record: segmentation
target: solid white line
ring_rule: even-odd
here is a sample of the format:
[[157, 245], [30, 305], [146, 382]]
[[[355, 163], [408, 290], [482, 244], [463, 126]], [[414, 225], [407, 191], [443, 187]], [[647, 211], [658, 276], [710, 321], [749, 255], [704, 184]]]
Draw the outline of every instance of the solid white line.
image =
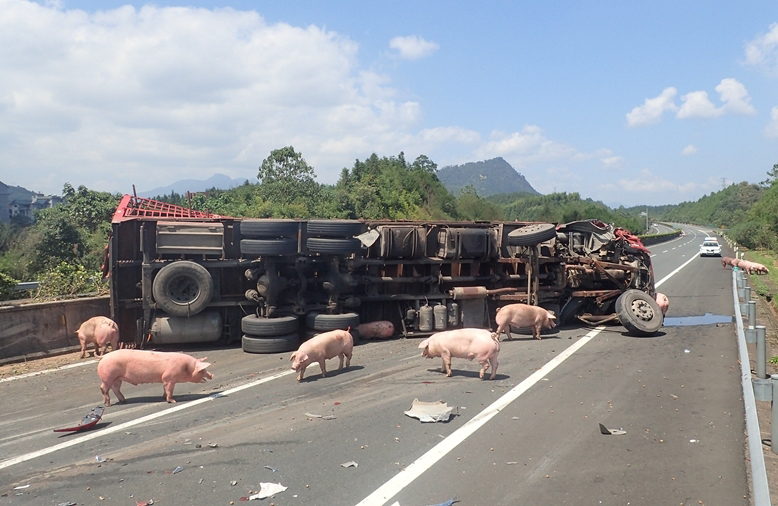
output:
[[655, 287], [657, 288], [671, 277], [674, 275], [687, 265], [697, 258], [696, 254], [695, 256], [690, 257], [690, 259], [659, 281], [655, 283]]
[[16, 376], [5, 378], [0, 379], [0, 383], [25, 378], [49, 373], [61, 370], [83, 366], [91, 364], [98, 362], [98, 360], [88, 360], [90, 361], [76, 363], [63, 366], [57, 368], [44, 370], [35, 372], [27, 373]]
[[155, 413], [121, 424], [90, 433], [59, 444], [2, 461], [0, 461], [0, 469], [6, 468], [63, 449], [94, 439], [115, 433], [137, 425], [181, 411], [215, 399], [235, 393], [285, 376], [295, 372], [289, 369], [231, 389], [211, 395], [207, 397], [185, 403], [179, 404], [174, 407]]
[[600, 326], [591, 331], [551, 360], [542, 367], [485, 409], [392, 478], [367, 497], [357, 504], [357, 506], [382, 506], [467, 438], [475, 432], [526, 391], [591, 340], [606, 327]]

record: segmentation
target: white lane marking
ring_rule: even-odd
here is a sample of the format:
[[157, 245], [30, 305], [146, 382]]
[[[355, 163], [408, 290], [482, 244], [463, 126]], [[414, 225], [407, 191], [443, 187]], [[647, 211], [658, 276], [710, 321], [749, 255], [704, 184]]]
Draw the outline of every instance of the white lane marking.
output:
[[357, 506], [382, 506], [467, 438], [475, 432], [531, 387], [600, 333], [606, 327], [600, 326], [591, 331], [551, 360], [542, 367], [485, 409], [392, 478], [367, 497], [357, 504]]
[[128, 428], [190, 408], [206, 402], [244, 390], [285, 376], [295, 372], [289, 369], [234, 388], [199, 399], [185, 403], [179, 404], [174, 407], [114, 426], [111, 426], [53, 446], [8, 459], [0, 462], [0, 469], [2, 469], [85, 442], [94, 439], [122, 431]]
[[655, 287], [657, 288], [671, 277], [674, 275], [687, 265], [697, 258], [699, 257], [695, 256], [694, 256], [677, 268], [669, 274], [659, 281], [655, 283]]
[[22, 374], [21, 375], [4, 378], [0, 379], [0, 383], [25, 378], [49, 373], [61, 370], [83, 366], [91, 364], [98, 362], [98, 360], [88, 360], [90, 361], [76, 363], [63, 366], [52, 369], [48, 369], [40, 371]]

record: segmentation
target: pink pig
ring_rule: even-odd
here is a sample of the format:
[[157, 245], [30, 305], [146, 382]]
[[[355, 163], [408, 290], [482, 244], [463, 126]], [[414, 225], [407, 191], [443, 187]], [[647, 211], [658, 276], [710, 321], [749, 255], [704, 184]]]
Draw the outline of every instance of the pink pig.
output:
[[735, 259], [731, 257], [723, 257], [721, 258], [722, 268], [732, 267], [733, 266], [733, 262]]
[[662, 294], [663, 293], [656, 292], [654, 296], [655, 300], [659, 306], [661, 310], [663, 315], [665, 315], [669, 307], [669, 300], [666, 295]]
[[345, 356], [346, 362], [346, 367], [349, 367], [352, 356], [353, 344], [353, 338], [348, 330], [332, 330], [315, 336], [301, 344], [298, 350], [291, 354], [292, 370], [298, 372], [297, 380], [302, 381], [306, 367], [313, 362], [318, 362], [322, 373], [322, 378], [326, 376], [325, 360], [338, 356], [340, 360], [338, 371], [343, 368]]
[[102, 381], [100, 388], [104, 398], [105, 406], [111, 406], [109, 391], [113, 390], [117, 397], [119, 403], [125, 402], [125, 398], [120, 391], [122, 381], [126, 381], [134, 385], [145, 383], [163, 383], [164, 397], [168, 403], [174, 403], [173, 390], [176, 383], [181, 382], [203, 383], [208, 379], [212, 379], [213, 375], [205, 369], [212, 364], [205, 362], [206, 357], [198, 359], [182, 353], [168, 352], [159, 352], [129, 349], [120, 349], [104, 356], [98, 364], [97, 372]]
[[97, 316], [89, 319], [82, 323], [79, 328], [75, 331], [80, 342], [81, 346], [81, 353], [80, 358], [84, 358], [86, 353], [86, 348], [88, 344], [93, 343], [95, 348], [94, 355], [99, 356], [106, 353], [108, 344], [110, 344], [113, 351], [118, 350], [119, 336], [119, 332], [117, 324], [112, 320], [104, 316]]
[[497, 340], [503, 331], [506, 336], [507, 340], [511, 340], [510, 327], [528, 327], [532, 329], [533, 334], [537, 339], [541, 339], [540, 335], [541, 329], [553, 328], [557, 325], [552, 321], [556, 318], [553, 313], [541, 307], [519, 303], [507, 305], [497, 309], [495, 320], [498, 326], [496, 333]]
[[394, 333], [394, 325], [389, 321], [375, 321], [367, 323], [361, 324], [356, 328], [359, 332], [359, 337], [364, 339], [383, 338], [390, 338]]
[[417, 345], [423, 350], [421, 356], [428, 358], [442, 357], [442, 363], [441, 372], [445, 372], [447, 377], [451, 377], [451, 357], [464, 358], [470, 360], [476, 359], [482, 367], [478, 376], [482, 379], [491, 364], [492, 369], [490, 379], [495, 379], [498, 363], [498, 356], [500, 349], [499, 342], [488, 329], [464, 328], [435, 333]]
[[770, 271], [763, 265], [759, 263], [746, 260], [740, 260], [738, 267], [742, 270], [746, 271], [750, 274], [754, 273], [762, 274], [766, 274]]

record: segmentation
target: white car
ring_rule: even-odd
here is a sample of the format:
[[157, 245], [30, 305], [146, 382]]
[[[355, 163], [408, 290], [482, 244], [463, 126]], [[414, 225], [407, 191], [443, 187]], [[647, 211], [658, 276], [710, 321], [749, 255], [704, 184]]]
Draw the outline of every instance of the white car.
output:
[[711, 241], [706, 239], [700, 247], [700, 256], [721, 256], [721, 247], [717, 241]]

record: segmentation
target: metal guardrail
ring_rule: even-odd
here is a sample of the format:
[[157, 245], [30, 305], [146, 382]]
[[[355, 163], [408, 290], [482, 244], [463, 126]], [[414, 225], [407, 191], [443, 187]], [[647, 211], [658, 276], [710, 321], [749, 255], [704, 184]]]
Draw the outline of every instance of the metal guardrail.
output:
[[32, 281], [30, 282], [22, 282], [15, 285], [14, 291], [30, 291], [39, 289], [39, 281]]
[[[737, 328], [739, 353], [741, 369], [741, 376], [748, 442], [751, 467], [754, 506], [770, 506], [771, 502], [764, 457], [761, 435], [756, 408], [755, 389], [752, 379], [746, 337], [740, 303], [741, 294], [745, 299], [744, 280], [740, 271], [733, 268], [732, 282], [735, 316]], [[756, 334], [755, 323], [755, 310], [753, 301], [746, 300], [746, 305], [748, 309], [749, 334]]]

